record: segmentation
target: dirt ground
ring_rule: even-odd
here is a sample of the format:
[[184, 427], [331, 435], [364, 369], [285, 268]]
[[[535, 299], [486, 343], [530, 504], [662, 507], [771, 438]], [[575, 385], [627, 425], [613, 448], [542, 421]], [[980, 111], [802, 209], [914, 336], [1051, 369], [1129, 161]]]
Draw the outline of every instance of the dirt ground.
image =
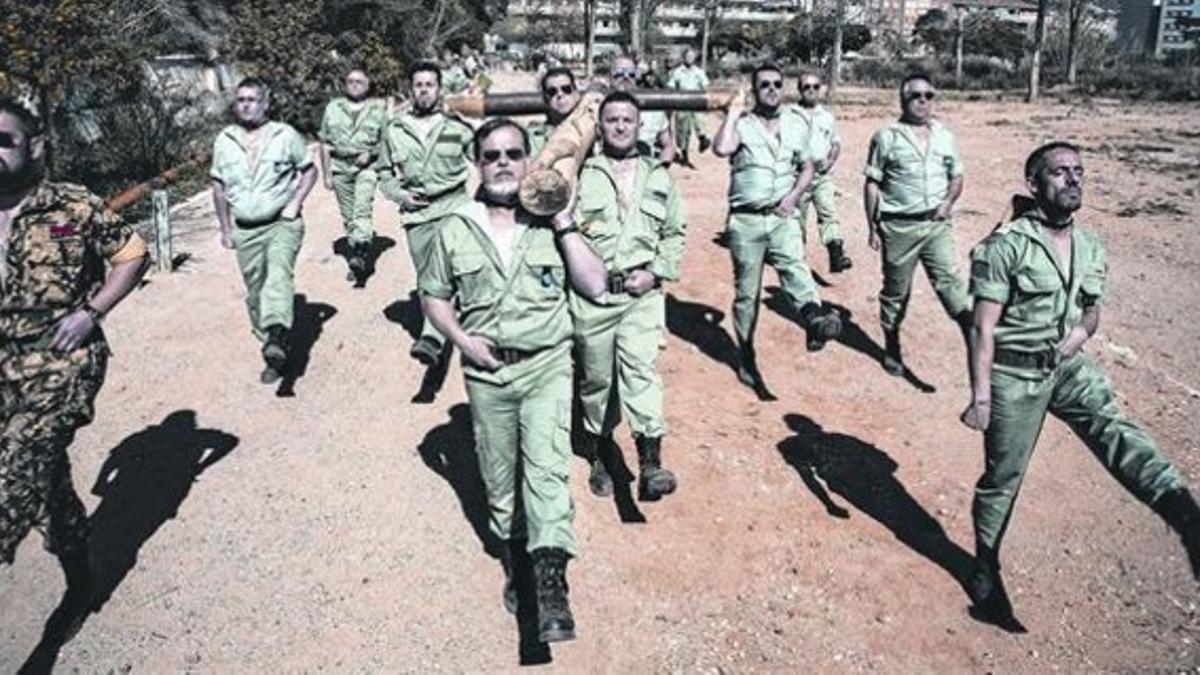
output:
[[[391, 241], [366, 289], [351, 288], [333, 244], [341, 229], [332, 195], [318, 186], [306, 208], [307, 236], [297, 269], [299, 376], [279, 387], [261, 385], [234, 257], [220, 248], [206, 199], [179, 211], [176, 251], [188, 257], [175, 274], [156, 274], [106, 321], [114, 355], [95, 421], [73, 445], [74, 480], [90, 512], [109, 598], [58, 657], [63, 672], [192, 671], [506, 671], [546, 661], [565, 671], [990, 671], [1003, 672], [1171, 670], [1200, 667], [1198, 593], [1177, 540], [1152, 513], [1126, 494], [1061, 423], [1047, 422], [1003, 552], [1008, 586], [1029, 634], [1016, 636], [971, 620], [960, 582], [971, 562], [970, 492], [982, 465], [981, 439], [956, 421], [968, 397], [962, 343], [924, 280], [918, 282], [904, 331], [912, 379], [890, 378], [879, 366], [878, 259], [866, 246], [859, 196], [868, 136], [896, 113], [891, 92], [847, 90], [836, 107], [846, 147], [834, 173], [854, 270], [831, 276], [810, 223], [809, 254], [827, 300], [846, 307], [855, 325], [847, 340], [807, 353], [800, 328], [775, 308], [771, 273], [758, 335], [761, 366], [779, 401], [764, 404], [737, 382], [732, 368], [731, 267], [728, 252], [713, 241], [724, 225], [727, 164], [709, 155], [699, 155], [697, 170], [675, 168], [690, 219], [683, 279], [670, 287], [669, 334], [661, 360], [669, 426], [664, 452], [682, 487], [659, 503], [595, 499], [586, 491], [586, 463], [575, 461], [572, 478], [582, 556], [568, 570], [579, 638], [545, 652], [528, 643], [500, 604], [501, 568], [490, 554], [461, 373], [456, 363], [430, 403], [421, 368], [407, 356], [416, 312], [413, 269], [392, 205], [377, 201], [378, 232]], [[955, 217], [960, 261], [1002, 216], [1028, 150], [1050, 138], [1069, 138], [1085, 146], [1088, 183], [1081, 219], [1102, 233], [1110, 249], [1110, 299], [1089, 350], [1103, 362], [1126, 409], [1145, 424], [1193, 484], [1200, 478], [1200, 358], [1192, 328], [1200, 321], [1199, 135], [1193, 106], [1082, 102], [945, 99], [938, 113], [959, 135], [968, 183]], [[22, 544], [15, 566], [0, 568], [0, 673], [17, 669], [63, 593], [60, 572], [35, 535]], [[634, 446], [623, 429], [619, 441], [632, 465]]]

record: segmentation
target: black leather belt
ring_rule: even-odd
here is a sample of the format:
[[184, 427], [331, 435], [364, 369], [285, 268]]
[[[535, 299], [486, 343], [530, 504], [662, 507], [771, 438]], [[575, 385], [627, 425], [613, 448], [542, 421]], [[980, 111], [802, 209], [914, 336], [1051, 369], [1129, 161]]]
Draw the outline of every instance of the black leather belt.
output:
[[613, 272], [608, 274], [607, 279], [607, 292], [614, 294], [625, 293], [625, 285], [627, 278], [627, 274], [624, 272]]
[[729, 210], [731, 214], [756, 215], [770, 215], [774, 213], [777, 207], [775, 205], [763, 207], [741, 206], [733, 207]]
[[512, 365], [531, 358], [545, 350], [541, 349], [531, 351], [514, 348], [494, 348], [493, 354], [497, 360], [506, 365]]
[[924, 221], [937, 220], [937, 209], [932, 209], [927, 211], [916, 213], [892, 213], [884, 212], [879, 215], [882, 222], [895, 221]]
[[1059, 352], [1054, 349], [1047, 350], [1040, 352], [1024, 352], [1002, 349], [996, 349], [993, 358], [995, 364], [1019, 368], [1039, 370], [1052, 370], [1058, 365], [1060, 357]]

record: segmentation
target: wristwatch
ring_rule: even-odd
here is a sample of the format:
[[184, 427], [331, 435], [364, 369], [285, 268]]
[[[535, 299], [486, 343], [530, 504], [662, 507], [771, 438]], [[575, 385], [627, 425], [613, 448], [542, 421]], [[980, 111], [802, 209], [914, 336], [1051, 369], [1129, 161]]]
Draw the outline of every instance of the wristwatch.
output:
[[94, 324], [99, 325], [105, 314], [90, 304], [90, 302], [86, 302], [79, 308], [83, 311], [91, 318]]
[[572, 233], [581, 233], [582, 231], [577, 223], [573, 222], [564, 228], [554, 230], [554, 235], [556, 239], [560, 239], [565, 236]]

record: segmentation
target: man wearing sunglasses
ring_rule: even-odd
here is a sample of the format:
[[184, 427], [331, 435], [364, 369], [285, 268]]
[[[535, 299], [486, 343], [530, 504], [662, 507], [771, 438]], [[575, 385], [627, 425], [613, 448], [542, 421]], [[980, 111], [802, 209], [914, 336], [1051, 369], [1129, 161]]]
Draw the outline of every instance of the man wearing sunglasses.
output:
[[636, 99], [628, 92], [614, 91], [605, 98], [599, 109], [602, 152], [588, 159], [581, 170], [578, 187], [577, 218], [588, 242], [604, 262], [607, 273], [607, 293], [596, 299], [572, 296], [571, 305], [575, 322], [576, 348], [582, 373], [580, 388], [585, 445], [584, 454], [591, 462], [590, 488], [597, 497], [611, 495], [612, 435], [624, 412], [628, 416], [639, 458], [639, 493], [642, 499], [655, 500], [676, 490], [676, 477], [661, 465], [661, 443], [667, 430], [663, 410], [663, 387], [656, 366], [665, 320], [665, 300], [661, 283], [678, 279], [685, 240], [685, 218], [679, 189], [663, 163], [637, 153], [639, 110]]
[[537, 156], [556, 127], [573, 112], [581, 97], [572, 71], [568, 67], [558, 66], [547, 70], [541, 79], [541, 95], [547, 106], [546, 119], [540, 122], [532, 123], [526, 127], [531, 146], [531, 156]]
[[[397, 114], [384, 131], [378, 164], [381, 190], [385, 196], [399, 204], [408, 246], [419, 281], [429, 257], [440, 220], [468, 200], [465, 186], [468, 180], [473, 129], [466, 121], [442, 105], [441, 72], [436, 64], [418, 61], [409, 71], [411, 110]], [[447, 345], [444, 337], [431, 322], [424, 320], [419, 338], [411, 348], [410, 355], [429, 368], [440, 365], [445, 355]]]
[[812, 204], [816, 211], [820, 238], [828, 253], [830, 273], [839, 273], [852, 268], [852, 260], [844, 253], [844, 245], [836, 210], [836, 192], [831, 174], [832, 168], [840, 153], [841, 141], [833, 115], [821, 103], [823, 79], [819, 72], [809, 70], [799, 77], [800, 103], [796, 111], [808, 126], [810, 141], [809, 153], [814, 162], [814, 179], [802, 198], [799, 208], [802, 234], [806, 227], [808, 204]]
[[[639, 151], [648, 156], [655, 156], [664, 163], [669, 165], [674, 159], [676, 152], [674, 137], [671, 130], [671, 117], [666, 111], [640, 111], [638, 133]], [[611, 86], [614, 90], [628, 92], [633, 91], [638, 85], [638, 69], [633, 59], [625, 56], [619, 56], [614, 59], [610, 73]]]
[[[682, 111], [675, 114], [676, 134], [680, 156], [680, 163], [690, 167], [693, 166], [689, 158], [689, 148], [691, 135], [694, 129], [698, 139], [700, 153], [706, 152], [710, 144], [709, 138], [705, 132], [701, 116], [697, 111]], [[668, 80], [668, 86], [676, 90], [705, 92], [709, 85], [709, 80], [703, 68], [696, 64], [696, 52], [689, 48], [684, 51], [682, 64], [672, 71]]]
[[86, 512], [73, 486], [67, 450], [77, 430], [93, 420], [95, 398], [104, 381], [109, 352], [100, 322], [139, 282], [147, 266], [146, 246], [133, 229], [84, 187], [45, 180], [45, 136], [40, 123], [25, 106], [9, 98], [0, 97], [0, 563], [12, 564], [18, 545], [34, 527], [45, 535], [45, 548], [59, 558], [68, 586], [63, 601], [47, 623], [47, 632], [60, 642], [70, 637], [91, 609], [93, 600]]
[[346, 74], [344, 81], [344, 97], [335, 98], [326, 106], [318, 136], [322, 140], [320, 158], [325, 187], [335, 193], [348, 241], [348, 279], [359, 285], [365, 282], [371, 245], [374, 239], [373, 206], [378, 177], [374, 165], [382, 132], [387, 123], [387, 114], [383, 100], [366, 98], [371, 83], [364, 71], [355, 68]]
[[963, 191], [964, 169], [952, 131], [933, 117], [935, 90], [929, 76], [918, 74], [907, 77], [900, 86], [901, 117], [873, 134], [864, 173], [864, 204], [868, 226], [868, 245], [883, 255], [883, 283], [879, 295], [881, 323], [885, 339], [884, 370], [897, 377], [904, 374], [899, 331], [905, 315], [917, 264], [923, 266], [945, 311], [957, 323], [965, 336], [970, 324], [970, 303], [965, 284], [958, 274], [951, 219], [952, 208]]
[[1200, 578], [1200, 511], [1177, 470], [1161, 453], [1152, 439], [1120, 410], [1111, 386], [1097, 362], [1081, 349], [1098, 328], [1106, 292], [1107, 258], [1100, 236], [1074, 220], [1082, 204], [1084, 169], [1078, 147], [1060, 140], [1037, 148], [1026, 160], [1025, 181], [1034, 203], [998, 228], [972, 251], [971, 289], [975, 302], [970, 350], [972, 401], [961, 417], [965, 424], [984, 433], [985, 469], [976, 486], [972, 511], [976, 543], [976, 568], [968, 586], [977, 617], [1017, 632], [1024, 630], [1015, 617], [1000, 574], [999, 549], [1047, 412], [1071, 426], [1112, 475], [1142, 502], [1152, 507], [1182, 539], [1195, 577]]
[[[598, 298], [605, 290], [604, 266], [585, 241], [567, 208], [549, 223], [532, 216], [519, 206], [518, 187], [529, 166], [527, 136], [520, 126], [508, 118], [496, 118], [482, 125], [473, 139], [482, 184], [476, 200], [464, 203], [447, 215], [435, 233], [428, 263], [419, 283], [425, 314], [462, 352], [467, 394], [471, 409], [480, 468], [487, 492], [490, 530], [506, 543], [504, 605], [515, 614], [514, 559], [528, 552], [533, 561], [540, 641], [549, 642], [573, 639], [575, 626], [568, 602], [566, 562], [577, 554], [569, 480], [572, 373], [571, 346], [572, 325], [568, 304], [568, 287], [585, 298]], [[457, 297], [460, 311], [456, 314], [453, 298]], [[516, 514], [519, 500], [523, 519]]]
[[270, 91], [264, 81], [247, 77], [237, 86], [234, 110], [237, 123], [224, 128], [214, 141], [210, 178], [215, 212], [220, 226], [222, 245], [235, 251], [247, 290], [246, 303], [253, 333], [263, 344], [261, 352], [265, 365], [260, 378], [265, 385], [280, 380], [289, 360], [289, 337], [294, 317], [294, 270], [305, 232], [300, 209], [316, 180], [318, 174], [303, 137], [290, 125], [268, 119]]
[[822, 307], [814, 279], [806, 261], [797, 206], [814, 173], [807, 127], [793, 106], [782, 106], [784, 78], [778, 66], [764, 63], [751, 74], [755, 107], [745, 113], [741, 95], [732, 99], [713, 145], [714, 155], [730, 158], [731, 174], [729, 193], [730, 207], [726, 230], [735, 272], [734, 327], [740, 351], [738, 378], [764, 400], [773, 400], [757, 366], [753, 338], [759, 310], [764, 263], [776, 268], [783, 291], [806, 329], [808, 349], [817, 350], [842, 331], [841, 320], [836, 312]]

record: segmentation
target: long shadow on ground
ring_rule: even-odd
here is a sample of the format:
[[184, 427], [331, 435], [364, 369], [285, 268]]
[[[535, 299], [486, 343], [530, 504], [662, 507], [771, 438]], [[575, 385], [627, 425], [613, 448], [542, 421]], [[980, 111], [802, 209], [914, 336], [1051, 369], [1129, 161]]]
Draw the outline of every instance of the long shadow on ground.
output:
[[721, 310], [705, 304], [683, 300], [668, 292], [666, 299], [666, 322], [668, 330], [674, 335], [692, 344], [713, 361], [727, 366], [736, 373], [738, 362], [738, 349], [732, 337], [720, 324], [725, 315]]
[[[89, 519], [91, 564], [95, 596], [92, 612], [100, 611], [136, 564], [141, 547], [168, 521], [173, 519], [200, 475], [235, 449], [239, 442], [238, 437], [220, 430], [198, 428], [194, 410], [178, 410], [167, 416], [161, 424], [148, 427], [128, 437], [112, 449], [101, 469], [91, 492], [102, 500]], [[50, 672], [64, 642], [47, 631], [23, 668], [22, 672]]]
[[[486, 493], [476, 452], [470, 408], [465, 404], [456, 404], [449, 410], [450, 420], [432, 429], [418, 446], [418, 452], [426, 466], [448, 483], [458, 499], [463, 514], [472, 528], [485, 554], [497, 561], [501, 560], [507, 545], [489, 529], [489, 517]], [[518, 551], [513, 557], [518, 603], [517, 615], [519, 662], [523, 665], [537, 665], [551, 662], [552, 658], [549, 648], [537, 640], [536, 592], [533, 578], [532, 561], [524, 551]], [[519, 489], [515, 523], [523, 522]], [[498, 586], [495, 606], [500, 607]], [[520, 472], [514, 479], [520, 484]]]
[[[865, 356], [877, 365], [882, 363], [884, 348], [873, 340], [853, 319], [853, 312], [844, 306], [829, 302], [823, 302], [825, 306], [838, 312], [842, 320], [843, 328], [840, 336], [835, 341]], [[774, 286], [769, 286], [765, 289], [768, 296], [764, 303], [769, 309], [786, 319], [803, 327], [798, 312], [787, 299], [781, 288]], [[937, 388], [922, 379], [906, 365], [903, 379], [916, 389], [924, 393], [933, 393]]]
[[290, 347], [288, 363], [276, 392], [277, 397], [295, 397], [295, 388], [297, 381], [306, 375], [312, 350], [322, 334], [324, 324], [339, 312], [334, 306], [320, 302], [310, 303], [305, 294], [297, 294], [294, 298], [294, 315], [293, 326], [290, 336]]
[[[383, 309], [383, 313], [386, 319], [401, 326], [414, 342], [420, 336], [424, 319], [418, 294], [414, 289], [407, 298], [393, 302]], [[417, 391], [411, 399], [413, 403], [432, 403], [444, 385], [454, 351], [448, 346], [443, 358], [437, 366], [426, 369]]]
[[779, 452], [834, 518], [851, 518], [850, 511], [836, 502], [830, 493], [840, 496], [852, 506], [885, 526], [906, 546], [943, 569], [965, 588], [974, 560], [968, 552], [950, 540], [941, 525], [909, 493], [895, 475], [898, 465], [884, 450], [848, 435], [828, 432], [811, 419], [799, 414], [786, 414], [783, 419], [794, 435], [777, 444]]

